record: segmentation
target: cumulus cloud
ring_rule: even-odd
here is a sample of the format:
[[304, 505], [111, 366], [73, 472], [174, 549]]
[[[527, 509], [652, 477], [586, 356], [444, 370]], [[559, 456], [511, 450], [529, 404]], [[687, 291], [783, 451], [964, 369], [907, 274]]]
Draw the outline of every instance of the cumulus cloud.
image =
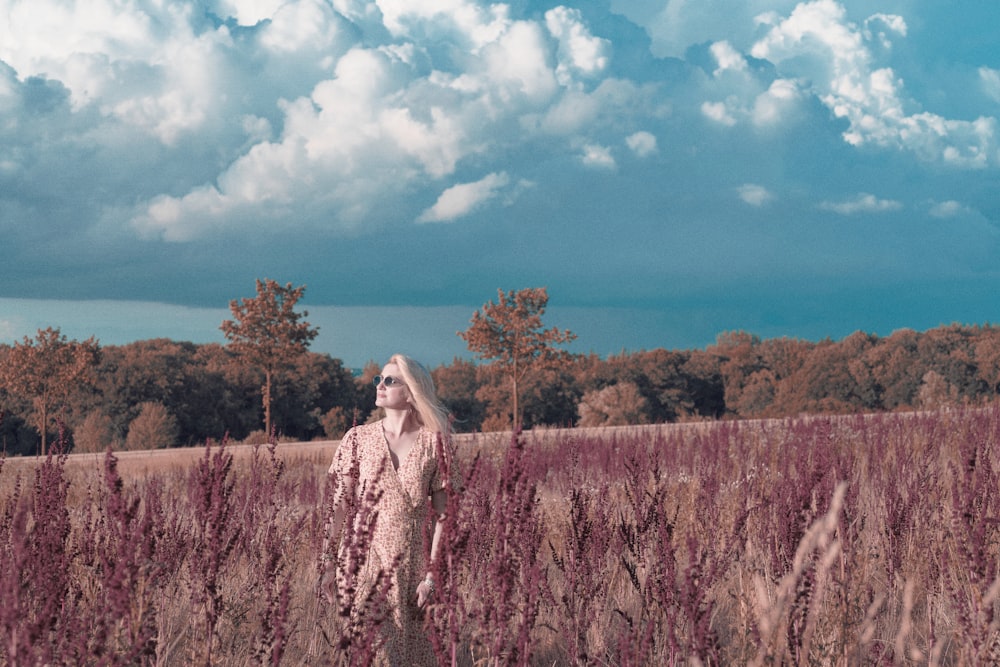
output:
[[236, 20], [239, 25], [246, 26], [251, 26], [274, 15], [284, 0], [215, 0], [214, 9], [219, 15], [228, 16]]
[[864, 213], [880, 213], [898, 210], [902, 208], [902, 203], [894, 200], [881, 199], [869, 193], [860, 193], [856, 197], [840, 202], [824, 202], [820, 204], [820, 208], [844, 215], [852, 215]]
[[664, 104], [658, 100], [655, 87], [615, 78], [602, 80], [593, 90], [566, 89], [541, 116], [529, 113], [521, 117], [521, 127], [532, 129], [537, 128], [548, 134], [566, 136], [583, 135], [609, 124], [617, 126], [623, 122], [627, 123], [637, 118], [656, 120], [665, 115]]
[[774, 126], [788, 121], [795, 113], [803, 97], [796, 82], [788, 79], [775, 79], [766, 90], [755, 98], [752, 113], [753, 124], [759, 126]]
[[908, 28], [903, 16], [880, 13], [876, 13], [865, 20], [863, 24], [863, 34], [866, 40], [871, 41], [877, 40], [883, 48], [891, 49], [892, 45], [890, 33], [906, 36]]
[[806, 96], [800, 88], [800, 82], [792, 78], [777, 77], [769, 82], [758, 73], [750, 70], [746, 58], [726, 42], [715, 42], [709, 49], [717, 64], [711, 83], [704, 86], [706, 96], [712, 97], [723, 96], [721, 100], [707, 100], [701, 104], [700, 110], [703, 116], [714, 122], [728, 127], [747, 122], [758, 128], [786, 126], [797, 117], [799, 108]]
[[741, 200], [752, 206], [759, 207], [769, 203], [775, 196], [764, 187], [756, 184], [744, 184], [737, 188], [737, 192]]
[[273, 52], [290, 53], [312, 50], [318, 51], [336, 52], [340, 44], [350, 42], [350, 24], [333, 10], [328, 3], [318, 0], [301, 0], [297, 2], [275, 2], [269, 0], [261, 3], [242, 2], [243, 5], [259, 5], [252, 8], [252, 15], [258, 18], [251, 25], [255, 24], [264, 18], [269, 19], [266, 25], [262, 26], [260, 44]]
[[194, 8], [186, 5], [126, 4], [103, 0], [83, 4], [40, 0], [36, 2], [12, 2], [6, 13], [8, 19], [0, 23], [0, 59], [9, 64], [23, 77], [35, 76], [59, 81], [69, 92], [73, 111], [80, 112], [92, 107], [99, 114], [148, 131], [168, 145], [212, 122], [219, 122], [225, 109], [224, 95], [215, 82], [228, 73], [224, 53], [232, 46], [232, 36], [224, 26], [199, 25]]
[[736, 125], [737, 120], [724, 102], [704, 102], [701, 106], [701, 112], [707, 118], [719, 124], [730, 127]]
[[[193, 240], [201, 230], [234, 228], [251, 206], [264, 219], [276, 219], [295, 201], [311, 201], [334, 211], [333, 216], [316, 210], [313, 216], [342, 229], [377, 223], [372, 203], [399, 196], [453, 174], [460, 162], [493, 151], [508, 142], [510, 127], [523, 127], [522, 141], [532, 141], [538, 133], [567, 136], [566, 150], [585, 145], [581, 161], [585, 166], [614, 167], [611, 150], [587, 137], [596, 128], [620, 123], [636, 112], [647, 92], [630, 82], [600, 78], [610, 59], [610, 42], [590, 33], [579, 10], [562, 7], [549, 10], [541, 21], [513, 20], [507, 7], [454, 0], [442, 3], [380, 2], [385, 27], [400, 38], [390, 44], [361, 46], [341, 24], [343, 17], [306, 2], [271, 7], [267, 2], [240, 4], [241, 22], [273, 11], [272, 21], [262, 28], [262, 40], [277, 50], [293, 49], [300, 35], [340, 49], [330, 77], [315, 83], [309, 94], [279, 102], [281, 136], [254, 143], [210, 182], [190, 189], [187, 194], [161, 195], [133, 217], [132, 226], [146, 237], [177, 241]], [[421, 41], [429, 31], [453, 41], [455, 56], [438, 67]], [[632, 149], [649, 154], [648, 140]]]
[[[505, 31], [509, 30], [513, 20], [510, 16], [508, 6], [497, 3], [482, 4], [471, 0], [379, 0], [375, 5], [385, 28], [398, 37], [413, 37], [422, 32], [433, 38], [456, 41], [475, 51], [499, 39]], [[355, 7], [348, 11], [357, 16], [360, 10]], [[339, 0], [341, 5], [349, 3], [344, 0]]]
[[998, 162], [996, 118], [984, 117], [971, 121], [949, 119], [930, 112], [909, 112], [917, 104], [906, 97], [902, 79], [888, 66], [878, 66], [868, 44], [876, 38], [882, 47], [889, 47], [893, 36], [905, 37], [908, 29], [904, 18], [896, 15], [877, 14], [869, 18], [862, 29], [847, 18], [844, 6], [833, 0], [815, 0], [801, 3], [784, 19], [771, 14], [761, 21], [771, 24], [767, 34], [753, 45], [750, 52], [753, 57], [773, 62], [782, 74], [811, 82], [811, 90], [836, 116], [848, 121], [848, 128], [843, 134], [845, 141], [856, 146], [869, 144], [913, 151], [924, 159], [940, 161], [964, 168], [979, 168]]
[[[627, 192], [652, 191], [665, 177], [682, 181], [692, 208], [699, 197], [746, 182], [736, 193], [747, 205], [764, 206], [774, 195], [753, 180], [795, 173], [805, 193], [816, 170], [798, 167], [830, 152], [825, 138], [843, 131], [845, 155], [909, 160], [914, 156], [988, 174], [997, 163], [997, 127], [992, 104], [958, 119], [925, 110], [903, 77], [911, 50], [891, 50], [915, 33], [901, 14], [857, 14], [858, 3], [829, 0], [645, 0], [566, 4], [528, 11], [524, 4], [473, 0], [223, 0], [160, 2], [153, 0], [0, 0], [0, 227], [8, 244], [11, 233], [38, 242], [28, 221], [48, 218], [49, 230], [78, 225], [88, 239], [115, 233], [178, 244], [213, 238], [254, 239], [284, 232], [358, 238], [403, 224], [459, 220], [508, 203], [525, 178], [571, 182], [586, 170], [613, 170], [630, 159]], [[1000, 70], [959, 64], [966, 79], [980, 83], [965, 108], [1000, 98]], [[825, 205], [840, 212], [882, 211], [896, 202], [860, 199]], [[931, 84], [935, 73], [916, 69]], [[961, 195], [938, 191], [938, 200]], [[470, 183], [467, 173], [488, 175]], [[640, 26], [621, 16], [643, 17]]]
[[583, 146], [581, 160], [583, 164], [592, 167], [606, 169], [612, 169], [616, 166], [616, 162], [609, 148], [598, 144], [588, 144]]
[[546, 12], [545, 20], [548, 30], [558, 41], [559, 64], [556, 69], [557, 76], [563, 85], [572, 85], [575, 73], [585, 76], [596, 75], [606, 68], [609, 60], [608, 52], [610, 47], [608, 40], [594, 37], [583, 23], [580, 10], [560, 6]]
[[[464, 161], [502, 153], [515, 143], [530, 144], [549, 134], [560, 138], [565, 153], [579, 155], [581, 145], [593, 145], [580, 160], [587, 166], [615, 164], [607, 145], [636, 134], [629, 118], [655, 111], [650, 87], [607, 75], [612, 56], [611, 40], [594, 34], [580, 10], [562, 5], [532, 18], [513, 18], [509, 5], [460, 0], [425, 2], [341, 0], [211, 0], [206, 11], [195, 4], [96, 0], [89, 2], [5, 0], [0, 32], [0, 61], [11, 66], [0, 79], [0, 106], [19, 106], [24, 82], [37, 80], [54, 91], [65, 90], [75, 125], [65, 137], [81, 146], [93, 140], [101, 152], [134, 149], [136, 131], [159, 143], [159, 160], [195, 163], [185, 179], [165, 173], [162, 184], [147, 180], [150, 192], [106, 205], [102, 218], [134, 208], [126, 224], [144, 238], [184, 242], [205, 234], [232, 233], [254, 224], [272, 227], [274, 221], [337, 230], [380, 224], [372, 203], [435, 187]], [[0, 169], [16, 173], [21, 163], [6, 149]], [[635, 153], [650, 156], [655, 147], [644, 137], [632, 146]]]
[[714, 42], [709, 48], [716, 61], [718, 66], [714, 73], [717, 76], [723, 72], [729, 70], [743, 71], [747, 69], [747, 65], [746, 60], [742, 54], [737, 51], [726, 41]]
[[[989, 51], [991, 9], [978, 2], [957, 12], [934, 0], [863, 2], [859, 0], [621, 0], [542, 3], [470, 0], [0, 0], [0, 235], [7, 267], [0, 293], [48, 300], [108, 296], [222, 306], [260, 272], [307, 284], [316, 302], [481, 303], [481, 294], [536, 274], [558, 288], [560, 302], [626, 302], [669, 313], [678, 299], [744, 303], [751, 327], [761, 313], [781, 310], [744, 295], [777, 284], [801, 289], [801, 305], [819, 273], [831, 293], [842, 275], [859, 282], [898, 268], [897, 277], [932, 272], [931, 264], [967, 275], [995, 274], [998, 243], [994, 219], [1000, 72]], [[413, 281], [407, 272], [365, 272], [372, 255], [396, 263], [427, 252], [452, 259], [427, 266], [427, 280]], [[849, 233], [801, 223], [819, 213], [870, 233], [872, 244], [861, 244]], [[650, 248], [684, 248], [669, 262]], [[766, 216], [771, 235], [743, 223]], [[612, 235], [596, 233], [611, 214], [618, 226]], [[865, 325], [838, 312], [835, 324]]]
[[716, 41], [723, 35], [738, 48], [742, 48], [752, 41], [756, 32], [755, 17], [768, 11], [785, 12], [795, 6], [797, 0], [670, 0], [611, 0], [613, 11], [619, 12], [642, 25], [652, 40], [652, 50], [657, 56], [682, 58], [691, 46]]
[[417, 222], [450, 222], [466, 215], [498, 195], [499, 191], [507, 186], [510, 180], [506, 173], [493, 173], [475, 182], [455, 185], [445, 190], [432, 207], [426, 210], [417, 218]]
[[626, 144], [638, 157], [647, 157], [657, 152], [657, 139], [652, 133], [645, 131], [640, 131], [626, 137]]

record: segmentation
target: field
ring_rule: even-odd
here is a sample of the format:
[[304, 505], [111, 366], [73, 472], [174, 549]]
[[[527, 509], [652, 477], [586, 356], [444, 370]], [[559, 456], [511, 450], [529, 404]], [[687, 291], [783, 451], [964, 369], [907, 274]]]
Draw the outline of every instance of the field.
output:
[[[460, 437], [457, 444], [465, 488], [451, 500], [437, 600], [426, 620], [443, 665], [980, 665], [1000, 662], [1000, 407], [921, 413], [702, 423], [610, 430], [575, 430]], [[0, 470], [0, 665], [361, 665], [370, 661], [373, 620], [350, 627], [320, 593], [321, 555], [328, 491], [325, 472], [336, 442], [251, 447], [213, 446], [197, 449], [4, 461]]]

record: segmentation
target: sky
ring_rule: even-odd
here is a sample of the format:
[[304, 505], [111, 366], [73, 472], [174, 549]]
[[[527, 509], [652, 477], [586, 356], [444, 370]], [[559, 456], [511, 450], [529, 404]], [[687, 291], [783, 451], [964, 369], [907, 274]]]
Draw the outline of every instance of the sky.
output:
[[51, 325], [73, 340], [94, 337], [107, 346], [154, 338], [220, 343], [230, 300], [253, 296], [258, 277], [307, 286], [300, 308], [320, 331], [311, 348], [356, 367], [400, 351], [432, 366], [471, 356], [457, 334], [498, 289], [548, 288], [545, 324], [575, 332], [573, 351], [606, 355], [643, 350], [704, 348], [728, 331], [810, 340], [997, 321], [1000, 289], [1000, 47], [1000, 3], [995, 0], [572, 0], [568, 2], [439, 0], [0, 0], [0, 343], [13, 343]]

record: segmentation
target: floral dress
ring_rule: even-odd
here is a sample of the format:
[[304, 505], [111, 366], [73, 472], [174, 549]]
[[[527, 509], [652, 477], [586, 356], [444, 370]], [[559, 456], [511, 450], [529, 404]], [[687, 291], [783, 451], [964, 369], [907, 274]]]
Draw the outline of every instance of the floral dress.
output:
[[437, 664], [423, 622], [424, 613], [417, 605], [416, 589], [427, 571], [433, 522], [429, 495], [446, 487], [440, 458], [444, 453], [436, 433], [421, 428], [414, 444], [395, 470], [381, 422], [351, 428], [343, 438], [329, 470], [338, 481], [337, 494], [346, 490], [343, 480], [354, 477], [352, 500], [358, 509], [354, 516], [354, 531], [341, 540], [339, 559], [338, 592], [340, 599], [351, 606], [351, 616], [355, 623], [365, 625], [380, 624], [374, 638], [381, 643], [378, 662], [383, 665], [414, 667]]

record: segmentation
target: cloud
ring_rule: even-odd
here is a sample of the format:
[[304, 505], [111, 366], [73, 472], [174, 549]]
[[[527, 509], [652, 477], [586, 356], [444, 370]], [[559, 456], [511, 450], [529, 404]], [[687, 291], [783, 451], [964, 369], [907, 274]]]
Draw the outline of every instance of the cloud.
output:
[[[379, 0], [375, 5], [385, 27], [395, 37], [414, 39], [421, 35], [432, 40], [458, 41], [475, 52], [480, 48], [494, 42], [506, 31], [510, 29], [513, 22], [509, 15], [509, 8], [502, 4], [482, 4], [466, 0]], [[362, 12], [354, 7], [344, 13], [357, 17]], [[360, 4], [351, 0], [340, 0], [339, 5]]]
[[767, 90], [756, 97], [751, 114], [755, 126], [773, 126], [787, 122], [796, 112], [803, 97], [796, 81], [787, 79], [777, 79], [772, 82]]
[[425, 211], [417, 218], [417, 222], [451, 222], [470, 213], [498, 195], [499, 191], [508, 185], [510, 179], [506, 173], [493, 173], [476, 182], [454, 185], [443, 192], [433, 206]]
[[593, 76], [605, 69], [609, 60], [610, 43], [605, 39], [594, 37], [583, 23], [580, 10], [560, 6], [545, 12], [545, 22], [549, 31], [559, 42], [558, 53], [559, 63], [556, 69], [557, 77], [563, 85], [572, 84], [574, 75]]
[[[881, 13], [876, 13], [865, 20], [863, 24], [863, 35], [867, 41], [877, 40], [884, 49], [892, 49], [891, 35], [886, 30], [902, 36], [907, 36], [908, 27], [903, 17], [898, 15], [892, 15]], [[883, 29], [879, 29], [879, 23]]]
[[645, 131], [640, 131], [626, 137], [626, 144], [638, 157], [646, 157], [655, 154], [658, 150], [656, 137], [652, 133]]
[[[116, 201], [96, 203], [93, 215], [108, 229], [122, 226], [144, 239], [186, 243], [202, 238], [293, 229], [337, 235], [419, 219], [425, 206], [462, 167], [521, 179], [535, 165], [517, 159], [541, 146], [554, 158], [571, 158], [583, 168], [616, 168], [614, 148], [624, 142], [636, 156], [651, 158], [691, 112], [715, 124], [781, 135], [818, 99], [848, 124], [845, 139], [857, 146], [908, 148], [926, 158], [964, 167], [982, 167], [996, 162], [996, 120], [957, 121], [923, 111], [905, 96], [901, 78], [878, 61], [872, 46], [907, 36], [907, 24], [899, 15], [875, 14], [857, 25], [839, 2], [670, 2], [664, 10], [648, 9], [648, 16], [668, 16], [713, 35], [700, 46], [712, 62], [705, 78], [664, 79], [661, 63], [638, 61], [615, 38], [614, 23], [594, 9], [561, 5], [538, 15], [514, 16], [512, 6], [463, 0], [424, 1], [214, 0], [206, 14], [185, 3], [164, 4], [143, 0], [123, 6], [108, 0], [84, 4], [8, 0], [11, 20], [0, 26], [0, 55], [16, 72], [0, 86], [0, 105], [9, 107], [25, 94], [27, 77], [41, 77], [38, 89], [69, 118], [62, 136], [43, 123], [45, 137], [59, 136], [62, 143], [51, 155], [99, 155], [108, 164], [123, 164], [107, 176], [110, 181], [141, 180], [141, 185]], [[0, 173], [18, 173], [30, 152], [6, 151]], [[985, 90], [996, 77], [994, 69], [980, 72]], [[129, 165], [142, 162], [142, 177]]]
[[737, 125], [737, 119], [730, 112], [725, 102], [704, 102], [701, 106], [701, 111], [704, 116], [713, 121], [722, 125], [731, 127]]
[[820, 204], [820, 208], [844, 215], [853, 215], [863, 213], [880, 213], [898, 210], [902, 208], [902, 203], [894, 200], [879, 199], [872, 194], [862, 193], [853, 198], [842, 202], [824, 202]]
[[602, 81], [590, 90], [583, 90], [579, 88], [565, 90], [541, 116], [531, 113], [521, 116], [520, 123], [526, 129], [538, 129], [546, 134], [569, 137], [589, 135], [612, 128], [627, 127], [634, 123], [657, 121], [669, 113], [655, 85], [640, 85], [635, 82], [618, 78], [609, 78]]
[[756, 184], [744, 184], [737, 188], [738, 195], [744, 202], [752, 206], [759, 207], [769, 203], [775, 196], [764, 187]]
[[981, 86], [986, 94], [996, 102], [1000, 102], [1000, 70], [993, 69], [988, 67], [979, 67], [978, 72]]
[[717, 76], [723, 72], [728, 70], [743, 71], [747, 69], [746, 59], [726, 41], [714, 42], [709, 48], [716, 61], [718, 66], [714, 73]]
[[651, 39], [652, 52], [659, 57], [683, 58], [691, 46], [716, 41], [723, 35], [738, 48], [745, 46], [754, 38], [756, 28], [754, 18], [766, 11], [785, 12], [795, 6], [796, 0], [666, 0], [612, 0], [611, 5], [613, 10], [627, 16], [645, 29]]
[[[341, 45], [352, 41], [350, 24], [332, 9], [329, 4], [320, 0], [302, 0], [291, 2], [269, 0], [260, 3], [241, 2], [242, 5], [263, 5], [252, 7], [252, 15], [258, 18], [248, 25], [253, 25], [266, 18], [270, 20], [261, 28], [260, 44], [271, 51], [285, 54], [310, 51], [334, 53], [339, 51]], [[239, 13], [241, 24], [245, 19]]]
[[141, 129], [170, 145], [211, 123], [222, 123], [227, 109], [224, 93], [215, 83], [229, 74], [226, 55], [234, 46], [228, 28], [202, 25], [193, 7], [181, 4], [121, 3], [105, 0], [83, 3], [68, 3], [40, 0], [36, 2], [12, 2], [6, 20], [0, 24], [0, 59], [12, 66], [21, 77], [36, 76], [59, 81], [69, 91], [72, 109], [76, 112], [92, 109], [98, 114]]
[[758, 128], [788, 124], [793, 119], [804, 96], [800, 90], [800, 84], [795, 79], [778, 77], [769, 82], [757, 72], [751, 70], [745, 57], [725, 41], [710, 44], [709, 51], [717, 66], [713, 73], [712, 81], [704, 86], [706, 96], [725, 98], [720, 101], [706, 101], [701, 106], [702, 115], [717, 123], [730, 127], [735, 126], [741, 122], [749, 121]]
[[955, 200], [947, 200], [949, 201], [937, 202], [932, 204], [929, 210], [929, 214], [934, 217], [945, 219], [952, 218], [973, 213], [970, 208]]
[[[476, 103], [441, 84], [439, 103], [451, 98], [458, 107], [450, 110], [428, 103], [407, 105], [408, 94], [424, 96], [426, 83], [415, 76], [418, 70], [413, 51], [405, 48], [353, 48], [338, 61], [333, 78], [318, 82], [309, 96], [282, 103], [284, 130], [279, 140], [256, 143], [217, 177], [217, 182], [192, 189], [187, 195], [163, 197], [152, 202], [146, 212], [136, 217], [133, 224], [146, 233], [160, 231], [164, 240], [191, 240], [204, 230], [234, 225], [249, 206], [265, 219], [277, 216], [296, 201], [337, 209], [337, 224], [344, 229], [354, 228], [369, 214], [375, 202], [400, 195], [411, 182], [450, 175], [459, 159], [476, 150], [463, 129], [462, 102]], [[415, 79], [421, 91], [410, 88]], [[318, 210], [310, 214], [317, 219], [322, 215]]]
[[767, 34], [753, 45], [750, 51], [752, 56], [775, 64], [782, 75], [811, 82], [811, 92], [838, 117], [848, 121], [848, 128], [843, 134], [844, 140], [855, 146], [871, 145], [912, 151], [924, 159], [943, 162], [961, 168], [980, 168], [998, 162], [997, 125], [995, 118], [982, 117], [973, 121], [952, 120], [930, 112], [908, 111], [918, 105], [904, 95], [902, 79], [889, 67], [879, 67], [868, 44], [876, 38], [882, 47], [889, 48], [892, 35], [906, 36], [907, 26], [903, 17], [877, 13], [865, 22], [866, 26], [878, 24], [886, 29], [875, 33], [868, 27], [862, 29], [848, 20], [844, 6], [833, 0], [816, 0], [801, 3], [784, 19], [771, 15], [761, 20], [771, 24]]
[[[481, 303], [481, 294], [534, 277], [558, 298], [669, 309], [692, 283], [730, 294], [733, 274], [764, 281], [759, 267], [796, 285], [817, 274], [867, 280], [877, 267], [925, 267], [928, 254], [970, 273], [967, 248], [978, 248], [977, 269], [985, 272], [995, 260], [996, 122], [1000, 75], [980, 43], [989, 43], [987, 10], [953, 12], [928, 0], [798, 2], [791, 0], [611, 0], [607, 2], [502, 3], [489, 0], [0, 0], [0, 231], [5, 253], [4, 294], [37, 298], [115, 298], [223, 305], [261, 273], [307, 284], [320, 303]], [[364, 257], [400, 262], [429, 250], [454, 259], [428, 270], [427, 280], [365, 273]], [[800, 225], [826, 209], [856, 216], [849, 225]], [[875, 233], [894, 258], [870, 255], [851, 233]], [[601, 234], [609, 210], [622, 227], [611, 238]], [[684, 248], [667, 262], [650, 248]], [[939, 224], [941, 215], [959, 215], [963, 225]], [[745, 224], [748, 218], [769, 221], [765, 228]], [[904, 202], [907, 215], [886, 213]]]
[[[295, 226], [336, 232], [391, 224], [391, 218], [381, 219], [375, 204], [404, 199], [414, 192], [432, 188], [462, 165], [484, 155], [500, 155], [518, 142], [527, 146], [551, 136], [566, 142], [551, 148], [571, 152], [587, 145], [580, 162], [587, 166], [614, 167], [605, 131], [614, 126], [615, 141], [623, 140], [631, 118], [649, 109], [650, 90], [627, 80], [603, 78], [610, 59], [610, 41], [591, 34], [579, 10], [562, 7], [547, 11], [543, 20], [513, 20], [505, 7], [452, 0], [442, 3], [380, 2], [385, 28], [398, 37], [392, 43], [363, 45], [343, 24], [344, 16], [330, 11], [324, 3], [245, 3], [237, 7], [241, 20], [273, 11], [270, 21], [257, 27], [261, 42], [282, 59], [305, 38], [332, 49], [332, 75], [315, 82], [308, 94], [280, 100], [276, 112], [245, 114], [249, 118], [268, 118], [281, 136], [244, 135], [248, 146], [210, 181], [189, 188], [186, 193], [165, 193], [152, 198], [133, 215], [129, 225], [145, 238], [187, 243], [203, 235], [232, 233], [254, 219], [269, 227], [296, 208]], [[448, 40], [448, 57], [437, 63], [426, 42], [429, 35]]]
[[593, 144], [588, 144], [583, 147], [581, 160], [584, 165], [604, 169], [612, 169], [616, 167], [616, 162], [609, 148], [601, 145]]
[[240, 26], [253, 26], [274, 16], [280, 11], [286, 0], [215, 0], [215, 11], [221, 16], [233, 17]]

